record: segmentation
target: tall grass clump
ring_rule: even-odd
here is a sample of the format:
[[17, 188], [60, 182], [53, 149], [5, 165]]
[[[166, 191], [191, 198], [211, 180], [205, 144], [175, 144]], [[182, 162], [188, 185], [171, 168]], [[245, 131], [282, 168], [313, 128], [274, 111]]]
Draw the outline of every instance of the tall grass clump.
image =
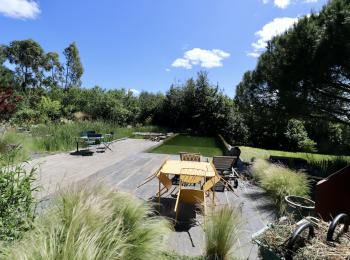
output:
[[14, 149], [6, 154], [0, 155], [0, 241], [7, 242], [12, 241], [21, 237], [23, 233], [31, 228], [35, 214], [35, 201], [33, 194], [36, 189], [34, 183], [36, 176], [36, 169], [26, 170], [23, 164], [14, 164], [14, 158], [16, 158], [17, 149]]
[[306, 174], [302, 172], [294, 171], [288, 168], [283, 166], [270, 163], [261, 159], [257, 159], [254, 163], [252, 167], [252, 173], [253, 177], [258, 183], [271, 197], [274, 201], [278, 208], [280, 213], [283, 213], [285, 210], [285, 205], [284, 200], [285, 196], [292, 195], [300, 196], [304, 197], [308, 197], [310, 193], [310, 188], [309, 181]]
[[238, 234], [240, 229], [240, 217], [239, 212], [235, 209], [231, 207], [223, 207], [215, 211], [213, 211], [212, 215], [208, 216], [205, 225], [205, 259], [212, 260], [223, 260], [232, 259], [233, 247], [238, 238]]
[[26, 235], [24, 239], [5, 249], [2, 256], [6, 259], [69, 259], [82, 260], [92, 259], [96, 260], [103, 259], [155, 259], [164, 252], [164, 238], [170, 230], [169, 224], [165, 219], [155, 216], [150, 205], [130, 195], [111, 191], [100, 187], [80, 188], [75, 187], [59, 195], [50, 208], [40, 217], [35, 221], [35, 228]]
[[308, 166], [309, 164], [309, 171], [311, 175], [320, 177], [325, 178], [332, 174], [349, 165], [350, 163], [348, 159], [342, 156], [339, 156], [334, 159], [330, 159], [322, 160], [319, 161], [315, 160], [309, 161]]
[[266, 160], [260, 159], [256, 159], [250, 169], [253, 178], [256, 182], [260, 182], [263, 178], [265, 173], [265, 170], [270, 167], [270, 163]]

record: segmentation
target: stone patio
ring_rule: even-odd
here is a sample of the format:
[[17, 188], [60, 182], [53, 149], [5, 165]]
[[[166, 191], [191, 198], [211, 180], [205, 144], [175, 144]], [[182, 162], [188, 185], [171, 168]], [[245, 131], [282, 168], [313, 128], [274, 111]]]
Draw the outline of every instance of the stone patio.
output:
[[[41, 192], [37, 194], [38, 198], [45, 198], [50, 197], [61, 188], [78, 182], [102, 183], [117, 190], [131, 193], [144, 200], [152, 201], [158, 190], [158, 183], [156, 178], [138, 189], [137, 186], [148, 176], [155, 172], [166, 158], [179, 159], [176, 155], [171, 156], [160, 154], [145, 153], [144, 151], [155, 146], [160, 143], [136, 139], [128, 139], [112, 144], [112, 151], [107, 151], [102, 154], [95, 154], [91, 157], [74, 156], [67, 154], [59, 154], [46, 157], [30, 162], [30, 166], [40, 164], [39, 183], [43, 188]], [[275, 217], [273, 205], [266, 197], [263, 190], [242, 180], [234, 193], [228, 191], [222, 192], [216, 192], [217, 203], [221, 205], [232, 205], [240, 211], [242, 218], [242, 232], [240, 232], [234, 255], [240, 259], [258, 259], [258, 247], [251, 243], [251, 235], [262, 228]], [[203, 252], [204, 242], [204, 233], [201, 225], [202, 219], [193, 208], [182, 209], [181, 212], [186, 212], [187, 216], [181, 216], [196, 221], [188, 222], [182, 222], [188, 224], [176, 226], [169, 238], [169, 249], [175, 251], [180, 254], [194, 256], [199, 255]], [[168, 195], [162, 199], [161, 213], [170, 218], [174, 218], [173, 207], [175, 203], [175, 198]]]

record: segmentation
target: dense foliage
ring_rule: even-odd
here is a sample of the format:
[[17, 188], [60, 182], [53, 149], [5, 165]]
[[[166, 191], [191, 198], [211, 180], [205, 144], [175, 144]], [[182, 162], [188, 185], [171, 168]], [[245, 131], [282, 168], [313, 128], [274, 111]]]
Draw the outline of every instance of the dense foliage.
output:
[[190, 132], [201, 135], [214, 135], [221, 134], [231, 143], [235, 145], [241, 144], [266, 148], [311, 152], [346, 154], [350, 152], [350, 90], [349, 86], [350, 78], [350, 0], [332, 0], [319, 12], [300, 18], [296, 24], [284, 34], [274, 37], [268, 44], [266, 52], [261, 55], [254, 70], [246, 72], [238, 86], [234, 100], [225, 95], [218, 86], [211, 83], [206, 72], [199, 72], [196, 78], [191, 78], [182, 83], [173, 84], [166, 93], [152, 93], [143, 91], [138, 96], [126, 89], [114, 89], [106, 90], [98, 86], [87, 88], [81, 88], [81, 77], [84, 71], [77, 45], [72, 42], [63, 52], [63, 61], [57, 52], [46, 52], [35, 40], [24, 40], [14, 41], [0, 47], [0, 109], [6, 112], [1, 114], [2, 121], [10, 119], [10, 123], [24, 125], [71, 120], [101, 120], [115, 123], [121, 126], [132, 125], [158, 125], [180, 132]]
[[[64, 51], [64, 62], [60, 61], [59, 54], [54, 52], [45, 53], [40, 44], [32, 40], [12, 41], [8, 46], [2, 46], [0, 50], [2, 66], [1, 68], [8, 73], [12, 79], [13, 85], [5, 84], [5, 78], [0, 89], [8, 89], [21, 95], [23, 99], [18, 101], [15, 106], [8, 104], [8, 113], [13, 113], [10, 118], [10, 122], [17, 125], [28, 125], [63, 120], [101, 120], [115, 123], [121, 126], [141, 124], [156, 124], [179, 131], [189, 131], [204, 135], [214, 135], [221, 133], [232, 139], [241, 140], [242, 132], [239, 127], [242, 121], [236, 115], [233, 100], [222, 93], [217, 86], [211, 84], [206, 72], [199, 72], [196, 79], [189, 79], [183, 84], [172, 85], [165, 95], [161, 93], [151, 93], [143, 91], [138, 95], [134, 95], [131, 91], [124, 89], [116, 89], [106, 90], [98, 86], [91, 88], [84, 88], [80, 87], [83, 70], [78, 49], [75, 43], [70, 44]], [[4, 66], [6, 61], [14, 66], [13, 72]], [[3, 99], [10, 99], [6, 95]]]
[[0, 241], [12, 241], [22, 237], [23, 232], [30, 229], [35, 215], [35, 200], [33, 196], [33, 193], [36, 189], [34, 185], [35, 175], [35, 169], [29, 170], [25, 169], [24, 165], [13, 165], [13, 160], [16, 149], [12, 148], [12, 152], [8, 151], [7, 155], [0, 156], [0, 236]]
[[[322, 152], [345, 152], [349, 149], [350, 99], [350, 41], [350, 0], [332, 0], [318, 13], [313, 13], [300, 19], [293, 27], [282, 35], [274, 37], [268, 44], [266, 52], [261, 55], [255, 70], [246, 72], [241, 82], [238, 86], [235, 100], [240, 112], [244, 115], [244, 121], [249, 128], [250, 140], [253, 145], [272, 148], [289, 148], [303, 150], [315, 150], [314, 147]], [[304, 128], [308, 133], [293, 142], [300, 147], [290, 147], [290, 141], [296, 137], [291, 135], [291, 127], [299, 128], [299, 135]], [[313, 141], [317, 143], [317, 147], [313, 146]]]

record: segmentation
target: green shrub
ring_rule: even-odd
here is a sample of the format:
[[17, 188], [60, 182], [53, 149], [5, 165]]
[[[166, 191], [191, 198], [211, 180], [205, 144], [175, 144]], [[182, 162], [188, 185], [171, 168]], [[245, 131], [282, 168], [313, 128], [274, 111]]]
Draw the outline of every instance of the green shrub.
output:
[[13, 124], [20, 125], [29, 125], [35, 123], [39, 120], [40, 116], [40, 112], [37, 110], [26, 107], [23, 107], [16, 112], [11, 120], [12, 125]]
[[237, 210], [233, 208], [229, 207], [223, 207], [213, 212], [212, 215], [208, 216], [205, 225], [205, 259], [212, 260], [221, 260], [232, 259], [232, 250], [234, 245], [238, 238], [238, 234], [240, 230], [240, 216]]
[[34, 229], [28, 233], [23, 240], [15, 243], [3, 251], [3, 257], [7, 259], [70, 259], [80, 260], [91, 259], [122, 259], [129, 260], [157, 259], [164, 251], [164, 237], [169, 233], [169, 222], [162, 218], [154, 216], [150, 205], [127, 194], [119, 193], [104, 189], [100, 187], [96, 188], [79, 188], [75, 187], [59, 195], [50, 209], [42, 216], [36, 220]]
[[48, 97], [42, 96], [39, 105], [38, 103], [38, 108], [40, 112], [41, 116], [42, 116], [51, 120], [54, 120], [59, 118], [61, 113], [61, 104], [60, 102], [56, 100], [52, 100]]
[[11, 241], [20, 238], [25, 230], [30, 229], [34, 218], [35, 206], [35, 200], [32, 193], [36, 190], [34, 183], [36, 175], [35, 173], [35, 169], [29, 170], [25, 170], [23, 165], [20, 164], [14, 165], [14, 161], [16, 150], [7, 155], [2, 155], [0, 158], [0, 241]]
[[302, 121], [295, 119], [290, 119], [288, 123], [286, 133], [285, 131], [285, 136], [287, 139], [289, 143], [290, 148], [293, 150], [300, 150], [306, 152], [317, 152], [316, 145], [316, 143], [308, 137], [308, 134]]
[[285, 167], [281, 165], [277, 165], [269, 163], [266, 161], [260, 159], [255, 161], [251, 169], [253, 177], [260, 185], [271, 197], [274, 201], [278, 208], [280, 213], [283, 213], [285, 209], [285, 205], [284, 200], [285, 196], [292, 195], [308, 197], [310, 192], [310, 188], [308, 179], [305, 173], [301, 172], [297, 172]]

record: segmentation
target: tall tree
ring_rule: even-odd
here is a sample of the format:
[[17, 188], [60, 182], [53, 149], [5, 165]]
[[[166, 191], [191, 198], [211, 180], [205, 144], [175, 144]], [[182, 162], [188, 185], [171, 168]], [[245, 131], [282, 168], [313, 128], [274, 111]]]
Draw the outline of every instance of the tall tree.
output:
[[6, 62], [6, 55], [5, 51], [6, 47], [2, 45], [0, 45], [0, 90], [6, 88], [6, 89], [14, 87], [14, 76], [11, 70], [7, 68], [4, 65], [5, 60]]
[[45, 55], [45, 68], [49, 73], [48, 77], [45, 80], [45, 84], [52, 87], [54, 86], [58, 86], [59, 83], [63, 81], [62, 75], [63, 71], [63, 67], [59, 59], [59, 54], [56, 52], [50, 52]]
[[34, 87], [38, 85], [42, 79], [42, 74], [40, 70], [43, 64], [44, 58], [44, 52], [40, 44], [30, 39], [29, 40], [13, 41], [5, 48], [5, 52], [8, 60], [10, 63], [15, 65], [15, 74], [17, 83], [21, 86], [23, 92], [29, 87]]
[[66, 89], [72, 86], [79, 86], [81, 83], [80, 79], [83, 74], [83, 67], [80, 58], [78, 49], [75, 42], [72, 42], [63, 52], [66, 59], [65, 70], [65, 89]]

